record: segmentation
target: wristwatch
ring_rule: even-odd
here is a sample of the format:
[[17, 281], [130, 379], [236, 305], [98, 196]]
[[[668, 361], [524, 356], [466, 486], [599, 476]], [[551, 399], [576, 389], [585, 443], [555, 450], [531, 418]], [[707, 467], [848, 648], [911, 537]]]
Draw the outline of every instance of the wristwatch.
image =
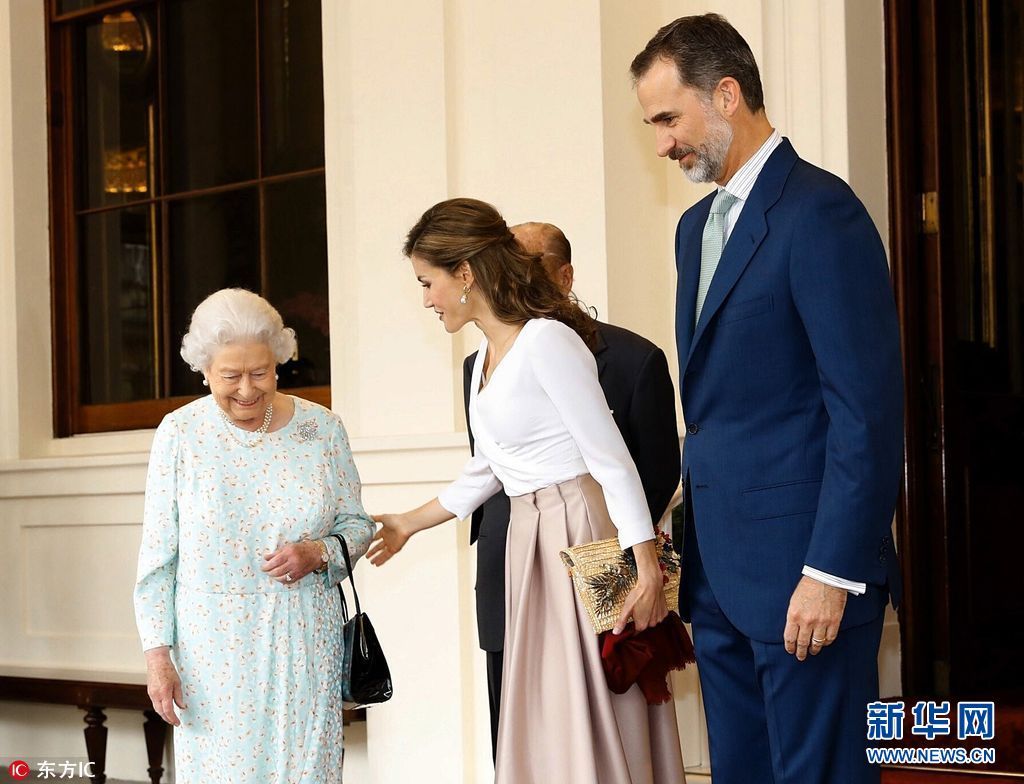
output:
[[320, 549], [321, 566], [317, 569], [313, 571], [317, 573], [322, 573], [327, 570], [329, 563], [329, 551], [324, 540], [318, 538], [316, 541]]

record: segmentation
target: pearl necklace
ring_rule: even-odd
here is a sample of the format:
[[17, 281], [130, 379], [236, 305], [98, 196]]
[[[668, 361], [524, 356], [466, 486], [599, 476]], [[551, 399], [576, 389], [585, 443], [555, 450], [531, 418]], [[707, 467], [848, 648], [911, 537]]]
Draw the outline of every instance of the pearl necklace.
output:
[[268, 431], [273, 415], [273, 403], [270, 403], [267, 407], [262, 425], [255, 431], [250, 431], [259, 437], [253, 440], [244, 440], [235, 433], [239, 428], [233, 424], [226, 413], [220, 408], [220, 414], [226, 425], [229, 436], [237, 443], [246, 448], [252, 448], [259, 445]]

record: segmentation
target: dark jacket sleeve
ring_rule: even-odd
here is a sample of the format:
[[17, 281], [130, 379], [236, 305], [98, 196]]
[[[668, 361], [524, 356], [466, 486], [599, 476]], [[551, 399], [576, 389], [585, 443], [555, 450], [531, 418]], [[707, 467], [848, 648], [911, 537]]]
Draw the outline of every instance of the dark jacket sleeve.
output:
[[474, 439], [469, 421], [469, 408], [471, 393], [471, 385], [473, 368], [477, 354], [475, 351], [474, 353], [466, 357], [463, 364], [463, 381], [464, 407], [467, 424], [467, 431], [471, 452], [472, 453], [474, 449]]
[[[467, 425], [467, 432], [471, 453], [475, 452], [475, 443], [470, 423], [469, 410], [473, 369], [478, 351], [465, 358], [463, 365], [463, 381], [464, 403]], [[478, 537], [484, 513], [484, 505], [480, 505], [473, 513], [471, 517], [470, 544], [474, 543]]]
[[636, 378], [629, 413], [629, 430], [632, 442], [630, 446], [644, 489], [653, 522], [657, 523], [666, 510], [680, 480], [680, 450], [676, 420], [675, 393], [666, 358], [661, 349], [655, 348], [649, 353]]

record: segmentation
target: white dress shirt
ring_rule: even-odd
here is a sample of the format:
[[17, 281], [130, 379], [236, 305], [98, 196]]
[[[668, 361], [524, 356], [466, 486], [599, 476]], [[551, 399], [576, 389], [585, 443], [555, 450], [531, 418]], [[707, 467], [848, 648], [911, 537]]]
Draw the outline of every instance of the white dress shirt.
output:
[[[783, 140], [779, 132], [776, 128], [753, 156], [745, 162], [722, 188], [737, 198], [726, 214], [723, 240], [727, 243], [758, 177], [769, 157]], [[805, 565], [802, 570], [803, 574], [831, 586], [846, 590], [856, 595], [860, 595], [866, 593], [866, 584], [851, 581], [829, 574]]]
[[742, 165], [721, 190], [725, 190], [737, 198], [725, 215], [724, 242], [727, 243], [732, 231], [738, 220], [746, 201], [750, 194], [759, 175], [772, 152], [781, 144], [782, 138], [777, 128], [753, 155]]
[[623, 549], [655, 537], [646, 497], [637, 470], [613, 418], [600, 384], [594, 356], [571, 327], [551, 319], [528, 320], [484, 388], [480, 390], [482, 370], [487, 351], [486, 337], [481, 344], [471, 378], [469, 417], [475, 440], [475, 455], [467, 462], [459, 478], [441, 492], [437, 500], [456, 517], [465, 518], [502, 487], [509, 496], [523, 495], [590, 473], [602, 487], [608, 511]]

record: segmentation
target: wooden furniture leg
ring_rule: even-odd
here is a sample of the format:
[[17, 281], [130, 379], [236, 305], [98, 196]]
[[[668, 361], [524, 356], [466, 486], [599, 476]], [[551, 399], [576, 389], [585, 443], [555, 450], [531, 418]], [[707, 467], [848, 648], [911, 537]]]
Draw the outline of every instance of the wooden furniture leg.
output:
[[160, 784], [163, 771], [162, 763], [167, 731], [167, 725], [161, 717], [152, 709], [143, 711], [145, 717], [144, 728], [149, 765], [148, 772], [152, 784]]
[[108, 731], [104, 724], [106, 717], [101, 706], [89, 705], [86, 709], [84, 720], [87, 726], [84, 732], [88, 758], [92, 766], [93, 775], [92, 780], [93, 784], [106, 784], [105, 765], [106, 745]]

